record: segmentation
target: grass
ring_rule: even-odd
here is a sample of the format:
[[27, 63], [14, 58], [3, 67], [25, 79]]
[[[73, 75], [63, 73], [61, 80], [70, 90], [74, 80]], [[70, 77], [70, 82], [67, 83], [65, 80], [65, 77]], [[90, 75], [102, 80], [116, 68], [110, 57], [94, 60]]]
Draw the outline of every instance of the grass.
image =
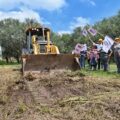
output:
[[110, 77], [115, 78], [119, 78], [120, 76], [120, 74], [117, 73], [117, 69], [115, 64], [110, 64], [109, 69], [108, 71], [99, 70], [93, 71], [87, 68], [86, 69], [82, 69], [80, 72], [86, 75], [95, 77], [108, 78], [112, 78]]
[[6, 61], [2, 60], [0, 60], [0, 65], [14, 65], [18, 64], [16, 61], [12, 62], [6, 63]]
[[16, 63], [18, 62], [13, 62], [7, 63], [4, 61], [0, 61], [0, 68], [16, 68], [20, 69], [21, 68], [21, 64]]

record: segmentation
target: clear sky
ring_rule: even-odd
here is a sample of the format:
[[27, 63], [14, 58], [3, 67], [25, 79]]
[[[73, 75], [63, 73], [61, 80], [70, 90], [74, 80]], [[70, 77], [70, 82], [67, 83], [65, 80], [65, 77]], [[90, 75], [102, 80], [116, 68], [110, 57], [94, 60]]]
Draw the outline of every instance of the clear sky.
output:
[[47, 26], [51, 27], [51, 28], [53, 31], [62, 33], [67, 32], [71, 32], [74, 28], [79, 26], [83, 26], [87, 24], [93, 24], [97, 21], [99, 21], [106, 17], [109, 17], [117, 14], [117, 13], [120, 9], [120, 0], [0, 0], [0, 20], [11, 17], [12, 18], [16, 18], [20, 20], [20, 21], [24, 21], [26, 17], [27, 18], [34, 18], [39, 22], [46, 25]]

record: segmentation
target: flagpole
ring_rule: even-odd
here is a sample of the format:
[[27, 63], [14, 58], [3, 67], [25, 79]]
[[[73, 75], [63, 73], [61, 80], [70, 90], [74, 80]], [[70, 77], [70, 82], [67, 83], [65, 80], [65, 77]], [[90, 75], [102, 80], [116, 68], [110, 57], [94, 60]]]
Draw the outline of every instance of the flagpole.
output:
[[88, 37], [91, 43], [94, 43], [89, 35], [88, 33]]
[[91, 39], [86, 29], [84, 28], [82, 32], [82, 33], [85, 37], [89, 36], [88, 37], [90, 41], [90, 42], [94, 43]]
[[[97, 30], [96, 31], [93, 27], [92, 29], [92, 25], [88, 30], [88, 32], [90, 32], [92, 34], [89, 30], [91, 29], [95, 31], [97, 32], [95, 33], [97, 33], [103, 37], [104, 39], [104, 35]], [[93, 36], [95, 36], [94, 34]]]
[[98, 31], [96, 32], [104, 38], [104, 35], [102, 34]]

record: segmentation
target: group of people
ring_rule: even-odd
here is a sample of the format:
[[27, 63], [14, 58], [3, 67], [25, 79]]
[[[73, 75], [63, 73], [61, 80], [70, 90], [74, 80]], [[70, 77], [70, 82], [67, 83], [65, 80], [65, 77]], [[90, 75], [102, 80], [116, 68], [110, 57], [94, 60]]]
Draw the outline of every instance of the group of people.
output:
[[114, 41], [114, 43], [110, 49], [109, 48], [108, 52], [105, 52], [103, 49], [103, 40], [101, 39], [98, 40], [98, 43], [94, 43], [93, 41], [91, 49], [90, 47], [89, 50], [81, 51], [80, 52], [80, 56], [79, 60], [80, 66], [81, 68], [85, 68], [85, 63], [86, 57], [90, 68], [90, 69], [95, 70], [99, 69], [97, 70], [103, 69], [104, 71], [108, 71], [109, 67], [109, 61], [111, 57], [112, 53], [114, 55], [114, 59], [117, 66], [117, 72], [120, 73], [120, 38], [116, 38]]

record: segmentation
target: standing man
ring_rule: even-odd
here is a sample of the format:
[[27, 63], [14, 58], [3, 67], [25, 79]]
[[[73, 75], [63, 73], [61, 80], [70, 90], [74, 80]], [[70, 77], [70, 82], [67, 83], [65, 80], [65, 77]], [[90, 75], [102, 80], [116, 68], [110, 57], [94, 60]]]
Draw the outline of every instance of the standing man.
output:
[[87, 48], [86, 44], [82, 44], [81, 47], [80, 56], [79, 60], [80, 62], [80, 66], [81, 68], [85, 68], [85, 61], [87, 52]]
[[116, 38], [115, 41], [113, 48], [114, 52], [114, 57], [117, 67], [117, 72], [120, 73], [120, 38]]
[[80, 67], [83, 68], [85, 68], [85, 61], [86, 55], [86, 51], [81, 51], [80, 54], [80, 58], [79, 59], [80, 63]]
[[[100, 53], [102, 49], [103, 45], [103, 39], [99, 39], [97, 44], [94, 43], [92, 44], [97, 46], [98, 54], [100, 56]], [[101, 64], [101, 59], [99, 56], [98, 61], [98, 70], [100, 70]]]
[[108, 71], [109, 63], [110, 58], [112, 54], [112, 50], [110, 49], [107, 53], [102, 49], [100, 53], [100, 58], [102, 66], [103, 64], [103, 69], [104, 71]]

